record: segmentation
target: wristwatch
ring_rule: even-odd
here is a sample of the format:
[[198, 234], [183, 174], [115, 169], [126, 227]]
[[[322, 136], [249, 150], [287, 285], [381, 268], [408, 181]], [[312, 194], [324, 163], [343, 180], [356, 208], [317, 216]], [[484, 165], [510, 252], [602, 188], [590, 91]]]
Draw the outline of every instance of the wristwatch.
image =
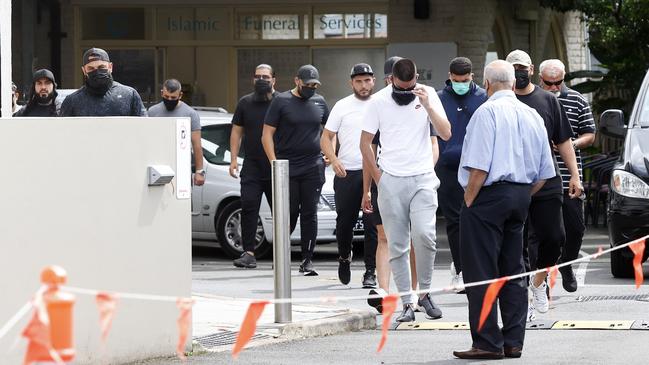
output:
[[204, 169], [200, 169], [196, 170], [196, 173], [201, 175], [204, 176], [206, 175], [206, 173]]

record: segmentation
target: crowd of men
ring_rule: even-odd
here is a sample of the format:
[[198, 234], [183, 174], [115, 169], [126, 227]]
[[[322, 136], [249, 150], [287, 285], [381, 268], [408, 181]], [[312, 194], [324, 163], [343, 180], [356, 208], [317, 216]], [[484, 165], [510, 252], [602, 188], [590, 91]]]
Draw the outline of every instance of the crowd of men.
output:
[[[242, 255], [232, 263], [239, 268], [256, 268], [255, 235], [262, 196], [271, 202], [271, 160], [289, 160], [290, 230], [294, 230], [300, 218], [302, 260], [298, 270], [306, 276], [318, 275], [313, 262], [317, 231], [317, 208], [329, 164], [335, 174], [336, 238], [338, 246], [338, 278], [346, 286], [351, 280], [353, 228], [362, 210], [365, 229], [363, 287], [371, 289], [370, 294], [388, 294], [391, 273], [403, 306], [396, 322], [414, 322], [416, 310], [423, 311], [428, 319], [442, 318], [442, 311], [430, 295], [436, 251], [436, 215], [439, 208], [444, 216], [452, 258], [451, 283], [458, 293], [466, 293], [462, 284], [518, 274], [572, 260], [578, 256], [584, 232], [582, 176], [580, 150], [593, 144], [596, 129], [587, 99], [564, 84], [565, 65], [555, 58], [539, 64], [540, 85], [529, 82], [536, 71], [528, 54], [516, 49], [503, 59], [485, 65], [482, 88], [474, 81], [471, 60], [461, 56], [451, 60], [445, 87], [439, 91], [418, 82], [417, 66], [410, 58], [390, 57], [384, 65], [384, 87], [377, 91], [372, 65], [360, 62], [351, 68], [349, 86], [352, 92], [329, 109], [326, 100], [316, 92], [321, 84], [318, 70], [310, 64], [299, 67], [291, 90], [276, 92], [276, 75], [271, 65], [261, 64], [254, 69], [251, 93], [240, 98], [233, 116], [230, 146], [233, 157], [243, 148], [246, 157], [241, 170], [235, 157], [231, 159], [230, 176], [241, 179]], [[14, 116], [161, 116], [190, 118], [196, 169], [194, 184], [201, 185], [205, 180], [198, 113], [182, 101], [181, 82], [174, 79], [165, 80], [161, 91], [162, 101], [146, 110], [136, 90], [113, 80], [109, 56], [103, 49], [91, 48], [83, 54], [84, 85], [58, 105], [55, 78], [48, 69], [36, 70], [27, 103]], [[507, 281], [498, 295], [503, 328], [498, 327], [497, 305], [492, 308], [481, 331], [477, 331], [486, 286], [467, 288], [472, 345], [468, 351], [455, 351], [455, 357], [470, 359], [496, 359], [521, 356], [526, 322], [549, 310], [546, 273]], [[563, 288], [571, 293], [577, 290], [577, 281], [570, 265], [561, 269]], [[367, 302], [381, 312], [381, 300], [375, 296]], [[422, 295], [408, 294], [417, 289]]]
[[[233, 120], [231, 143], [236, 154], [242, 141], [247, 155], [241, 174], [241, 188], [243, 211], [242, 228], [245, 251], [233, 264], [238, 267], [256, 268], [253, 237], [263, 193], [270, 200], [270, 160], [289, 159], [290, 170], [291, 231], [300, 216], [302, 259], [300, 270], [305, 275], [317, 275], [312, 263], [317, 227], [317, 204], [327, 164], [335, 174], [336, 238], [339, 252], [338, 274], [340, 282], [347, 285], [351, 279], [353, 228], [361, 208], [365, 228], [363, 288], [372, 288], [370, 294], [388, 294], [391, 272], [404, 308], [395, 321], [414, 322], [416, 310], [423, 311], [428, 319], [442, 318], [442, 311], [430, 295], [436, 249], [436, 215], [439, 207], [444, 216], [452, 257], [452, 284], [458, 293], [464, 293], [463, 281], [473, 282], [514, 275], [576, 259], [584, 232], [581, 163], [579, 150], [593, 143], [596, 130], [587, 100], [564, 83], [565, 67], [560, 60], [546, 60], [540, 65], [540, 86], [530, 83], [535, 69], [528, 54], [516, 49], [504, 60], [493, 61], [485, 67], [483, 88], [473, 81], [472, 61], [461, 56], [450, 61], [447, 85], [440, 91], [418, 83], [417, 65], [410, 59], [393, 56], [384, 63], [385, 87], [375, 92], [376, 81], [371, 64], [359, 63], [350, 68], [350, 94], [337, 102], [331, 110], [316, 90], [321, 84], [316, 67], [304, 65], [295, 73], [295, 87], [282, 93], [275, 92], [275, 76], [271, 66], [263, 63], [254, 70], [254, 92], [240, 99]], [[492, 309], [481, 332], [477, 328], [486, 287], [467, 288], [472, 341], [470, 350], [453, 352], [457, 357], [471, 359], [496, 359], [521, 356], [526, 322], [549, 310], [546, 275], [536, 275], [529, 279], [508, 280], [499, 294], [503, 330], [498, 327], [496, 305]], [[570, 265], [561, 269], [563, 288], [571, 293], [577, 290], [577, 281]], [[367, 302], [381, 312], [381, 299], [372, 298]], [[238, 178], [238, 162], [233, 160], [229, 172]], [[415, 297], [407, 292], [418, 289], [422, 294]]]

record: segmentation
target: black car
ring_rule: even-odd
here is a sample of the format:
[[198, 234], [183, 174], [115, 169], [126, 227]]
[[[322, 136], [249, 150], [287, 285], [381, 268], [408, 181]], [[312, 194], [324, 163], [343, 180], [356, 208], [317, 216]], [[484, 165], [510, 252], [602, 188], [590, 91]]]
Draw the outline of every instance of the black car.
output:
[[[606, 135], [624, 138], [623, 148], [611, 174], [609, 201], [607, 216], [610, 243], [611, 247], [626, 243], [649, 234], [649, 74], [648, 72], [637, 98], [630, 118], [626, 126], [622, 110], [607, 110], [600, 117], [600, 132]], [[613, 276], [629, 278], [634, 276], [633, 263], [633, 252], [628, 248], [611, 252], [611, 269]], [[645, 250], [643, 262], [647, 259], [649, 250]]]

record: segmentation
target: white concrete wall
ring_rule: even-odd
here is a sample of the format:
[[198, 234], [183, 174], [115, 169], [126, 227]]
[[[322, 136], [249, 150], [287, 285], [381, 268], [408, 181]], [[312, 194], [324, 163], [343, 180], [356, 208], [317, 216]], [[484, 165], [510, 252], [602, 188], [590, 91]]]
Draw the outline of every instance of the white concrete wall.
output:
[[[155, 294], [186, 297], [191, 295], [191, 227], [190, 200], [177, 200], [171, 185], [147, 187], [147, 164], [166, 164], [176, 170], [175, 119], [155, 118], [64, 118], [54, 119], [14, 118], [0, 120], [0, 271], [0, 325], [4, 324], [30, 297], [39, 286], [39, 273], [44, 266], [56, 263], [68, 271], [68, 285], [113, 291]], [[177, 309], [175, 303], [126, 300], [120, 301], [104, 354], [100, 352], [98, 314], [93, 297], [78, 295], [75, 310], [75, 341], [78, 355], [75, 364], [117, 363], [153, 356], [174, 355], [177, 338]], [[2, 364], [20, 364], [24, 353], [25, 341], [13, 350], [9, 349], [26, 323], [27, 317], [0, 342]]]

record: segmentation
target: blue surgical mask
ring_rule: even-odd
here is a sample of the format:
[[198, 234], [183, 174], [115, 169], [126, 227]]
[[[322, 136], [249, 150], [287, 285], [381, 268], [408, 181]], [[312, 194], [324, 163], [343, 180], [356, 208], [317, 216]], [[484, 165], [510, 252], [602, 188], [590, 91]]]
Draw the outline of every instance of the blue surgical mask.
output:
[[457, 95], [464, 95], [468, 93], [470, 89], [470, 87], [471, 81], [463, 82], [457, 82], [451, 81], [452, 87], [452, 88]]

